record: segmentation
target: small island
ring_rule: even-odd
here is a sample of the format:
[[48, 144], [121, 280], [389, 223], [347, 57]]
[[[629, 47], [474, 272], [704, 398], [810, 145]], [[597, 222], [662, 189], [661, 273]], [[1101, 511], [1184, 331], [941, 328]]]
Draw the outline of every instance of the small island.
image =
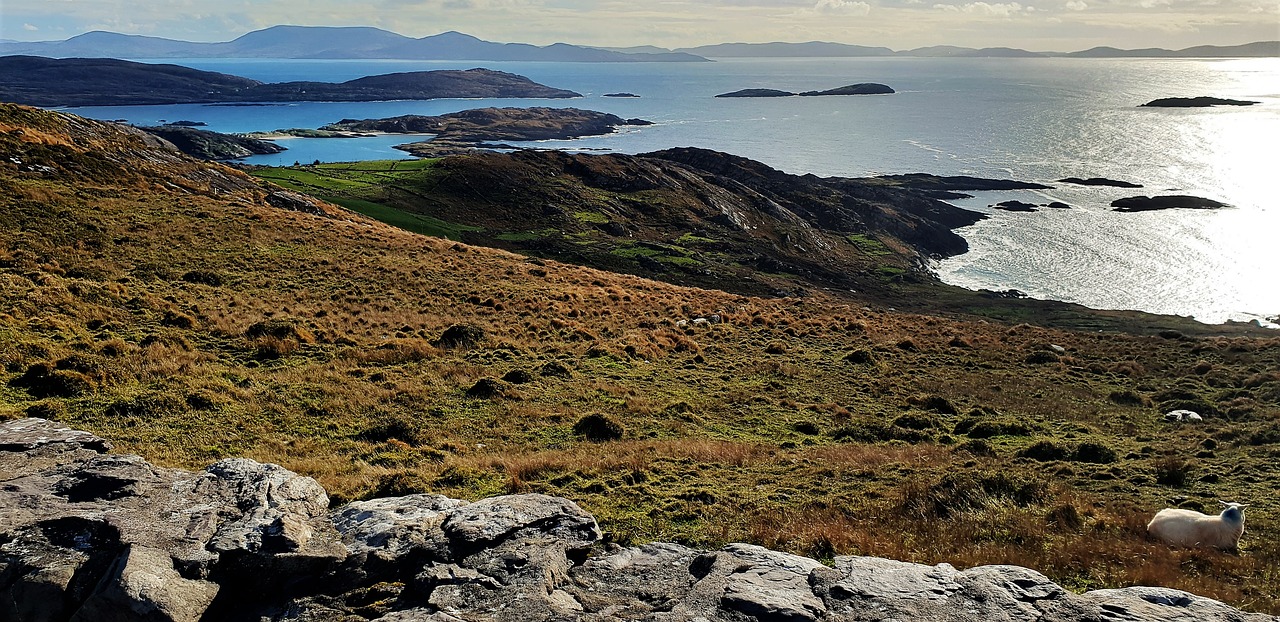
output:
[[807, 91], [799, 93], [775, 89], [759, 88], [744, 89], [715, 96], [718, 98], [764, 98], [801, 96], [805, 97], [822, 96], [889, 94], [897, 92], [887, 85], [875, 83], [859, 83], [821, 91]]
[[1224, 203], [1206, 198], [1184, 195], [1165, 195], [1152, 197], [1141, 196], [1118, 199], [1110, 203], [1116, 212], [1134, 212], [1170, 209], [1216, 209], [1228, 206]]
[[609, 93], [602, 95], [602, 97], [611, 98], [640, 98], [640, 96], [636, 94], [627, 92], [621, 92], [619, 93]]
[[1248, 106], [1260, 103], [1256, 101], [1228, 99], [1204, 96], [1190, 98], [1174, 97], [1157, 99], [1142, 105], [1139, 107], [1170, 107], [1175, 108], [1224, 106]]
[[1106, 179], [1108, 178], [1094, 177], [1085, 179], [1076, 177], [1069, 177], [1063, 179], [1057, 180], [1061, 183], [1068, 183], [1077, 185], [1094, 186], [1100, 186], [1124, 188], [1139, 188], [1144, 187], [1140, 184], [1118, 180]]
[[443, 151], [452, 153], [462, 149], [483, 147], [498, 148], [513, 148], [508, 145], [485, 145], [483, 141], [523, 141], [568, 139], [612, 133], [619, 127], [653, 125], [644, 119], [625, 119], [611, 114], [582, 109], [534, 107], [530, 108], [482, 108], [435, 116], [408, 115], [382, 119], [359, 120], [345, 119], [320, 129], [335, 132], [369, 131], [396, 134], [435, 134], [435, 139], [395, 147], [421, 157], [434, 157]]

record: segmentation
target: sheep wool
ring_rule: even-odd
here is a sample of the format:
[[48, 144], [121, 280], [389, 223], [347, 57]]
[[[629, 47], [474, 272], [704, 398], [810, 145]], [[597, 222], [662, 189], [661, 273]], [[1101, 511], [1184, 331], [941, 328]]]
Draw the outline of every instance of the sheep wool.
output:
[[1186, 509], [1166, 508], [1159, 511], [1147, 526], [1148, 534], [1161, 541], [1174, 546], [1191, 547], [1210, 547], [1222, 550], [1235, 550], [1244, 530], [1244, 520], [1243, 511], [1247, 504], [1220, 502], [1225, 507], [1219, 515], [1213, 516]]

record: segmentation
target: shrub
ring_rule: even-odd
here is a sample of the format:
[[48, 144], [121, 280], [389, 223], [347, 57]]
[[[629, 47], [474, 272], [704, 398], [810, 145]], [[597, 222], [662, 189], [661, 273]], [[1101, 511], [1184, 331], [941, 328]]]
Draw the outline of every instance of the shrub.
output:
[[310, 343], [314, 341], [314, 335], [304, 326], [294, 319], [282, 318], [261, 321], [250, 325], [246, 331], [245, 335], [252, 339], [272, 338], [280, 340], [293, 339], [300, 343]]
[[1020, 457], [1026, 457], [1037, 461], [1044, 462], [1059, 460], [1066, 460], [1072, 455], [1072, 451], [1067, 448], [1048, 440], [1041, 440], [1022, 450], [1016, 454]]
[[820, 433], [820, 427], [815, 423], [808, 421], [802, 421], [793, 424], [792, 429], [799, 433], [809, 435], [816, 435]]
[[936, 395], [932, 395], [922, 398], [915, 398], [909, 401], [914, 404], [940, 414], [951, 415], [958, 414], [958, 411], [952, 403], [944, 397]]
[[1087, 441], [1082, 443], [1073, 451], [1071, 459], [1074, 461], [1099, 464], [1106, 464], [1115, 462], [1118, 458], [1116, 452], [1107, 446], [1097, 442]]
[[384, 475], [380, 477], [373, 491], [369, 496], [373, 498], [402, 496], [427, 492], [430, 488], [427, 482], [417, 473], [401, 471]]
[[85, 375], [76, 371], [64, 369], [56, 369], [48, 363], [37, 363], [28, 367], [24, 374], [11, 381], [12, 386], [26, 389], [28, 393], [37, 398], [60, 397], [76, 397], [84, 395], [92, 391], [93, 385]]
[[223, 285], [223, 279], [218, 273], [206, 270], [193, 270], [182, 275], [182, 280], [190, 283], [207, 285], [216, 287]]
[[433, 344], [437, 347], [448, 348], [470, 348], [479, 344], [487, 337], [484, 329], [472, 324], [464, 324], [450, 325]]
[[923, 430], [936, 429], [940, 428], [939, 422], [934, 418], [926, 415], [914, 413], [910, 413], [898, 417], [894, 420], [893, 425], [903, 428], [914, 430]]
[[515, 369], [510, 371], [502, 377], [503, 381], [514, 384], [524, 384], [533, 381], [533, 375], [525, 369]]
[[602, 442], [620, 439], [625, 431], [622, 426], [604, 414], [594, 413], [581, 418], [572, 428], [574, 433], [580, 435], [593, 442]]
[[1180, 488], [1186, 486], [1194, 469], [1191, 463], [1177, 457], [1169, 457], [1155, 462], [1155, 479], [1157, 484]]
[[844, 361], [852, 364], [863, 365], [873, 364], [875, 361], [874, 355], [868, 350], [859, 349], [848, 353], [843, 358]]
[[947, 474], [931, 485], [925, 486], [918, 482], [908, 483], [902, 490], [901, 509], [911, 514], [924, 517], [948, 518], [956, 514], [981, 508], [996, 502], [1006, 501], [1022, 507], [1043, 502], [1049, 495], [1048, 485], [1040, 481], [1018, 481], [1002, 473], [988, 476], [977, 476], [969, 473]]
[[990, 457], [996, 457], [997, 453], [991, 445], [984, 440], [978, 439], [973, 439], [960, 444], [955, 449], [955, 451], [963, 451], [975, 456]]
[[467, 397], [486, 399], [500, 396], [506, 391], [508, 387], [507, 383], [494, 378], [482, 378], [466, 391]]
[[1148, 404], [1149, 400], [1143, 396], [1131, 390], [1125, 390], [1123, 391], [1115, 391], [1109, 394], [1108, 399], [1113, 403], [1124, 406], [1143, 406]]
[[572, 376], [572, 372], [569, 367], [558, 361], [550, 361], [542, 366], [539, 371], [539, 374], [544, 377], [556, 377], [567, 378]]

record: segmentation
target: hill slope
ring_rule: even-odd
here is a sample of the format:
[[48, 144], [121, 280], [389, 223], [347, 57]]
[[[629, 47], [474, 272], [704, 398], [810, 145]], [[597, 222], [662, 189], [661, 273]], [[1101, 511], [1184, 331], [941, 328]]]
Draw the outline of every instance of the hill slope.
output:
[[[1144, 540], [1143, 526], [1154, 510], [1172, 503], [1208, 509], [1219, 498], [1260, 501], [1280, 484], [1280, 338], [1150, 336], [1058, 330], [876, 310], [875, 301], [828, 297], [765, 299], [662, 283], [411, 234], [264, 184], [230, 168], [194, 161], [136, 130], [5, 104], [0, 113], [0, 365], [0, 418], [37, 415], [97, 433], [164, 466], [200, 467], [217, 458], [247, 456], [318, 478], [337, 501], [427, 491], [473, 499], [505, 492], [541, 492], [571, 498], [600, 519], [608, 543], [672, 540], [702, 547], [743, 540], [818, 557], [857, 553], [932, 563], [1017, 563], [1035, 568], [1076, 589], [1142, 583], [1185, 588], [1256, 611], [1280, 612], [1269, 578], [1280, 572], [1276, 509], [1263, 503], [1251, 508], [1240, 555], [1172, 549]], [[1208, 415], [1200, 426], [1164, 424], [1161, 411], [1188, 407]]]

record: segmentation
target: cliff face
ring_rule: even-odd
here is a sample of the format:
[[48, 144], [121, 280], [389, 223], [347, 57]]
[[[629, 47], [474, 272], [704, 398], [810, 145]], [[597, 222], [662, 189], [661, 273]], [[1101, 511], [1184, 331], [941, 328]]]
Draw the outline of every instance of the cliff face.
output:
[[537, 494], [511, 495], [470, 502], [425, 493], [355, 502], [331, 509], [325, 491], [312, 479], [247, 459], [224, 459], [198, 473], [157, 467], [136, 456], [110, 454], [105, 440], [43, 419], [20, 419], [0, 426], [0, 621], [119, 620], [433, 620], [880, 620], [1058, 620], [1260, 621], [1274, 618], [1242, 613], [1218, 602], [1171, 589], [1137, 588], [1071, 594], [1034, 570], [1012, 566], [983, 566], [960, 571], [946, 564], [927, 566], [869, 557], [836, 557], [829, 565], [743, 543], [708, 552], [662, 543], [623, 548], [605, 545], [595, 519], [569, 500]]

